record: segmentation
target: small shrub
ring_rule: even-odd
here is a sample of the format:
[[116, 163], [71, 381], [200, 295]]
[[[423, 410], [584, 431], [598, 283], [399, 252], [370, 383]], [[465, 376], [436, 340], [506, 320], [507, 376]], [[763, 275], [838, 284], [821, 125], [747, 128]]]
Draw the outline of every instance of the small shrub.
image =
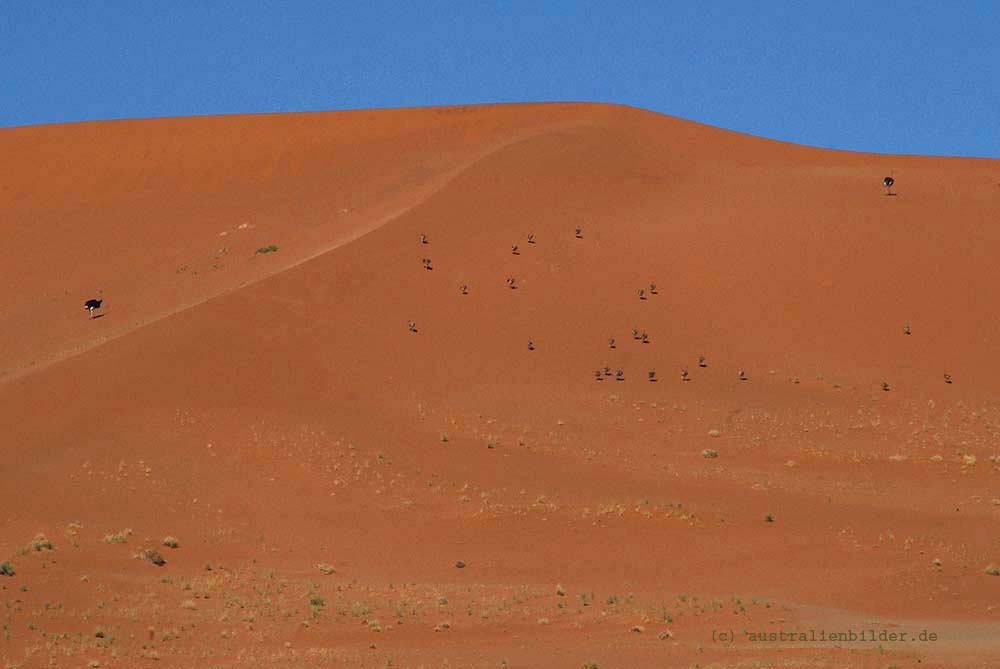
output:
[[15, 576], [15, 570], [13, 564], [9, 561], [2, 561], [0, 564], [0, 575], [9, 576]]
[[440, 441], [443, 442], [447, 442], [449, 441], [449, 437], [447, 433], [443, 431], [440, 435]]
[[163, 539], [162, 543], [163, 545], [172, 549], [175, 549], [179, 547], [179, 541], [175, 537], [169, 536]]
[[327, 563], [321, 563], [316, 566], [322, 573], [326, 575], [330, 575], [336, 572], [335, 568], [331, 565]]
[[773, 523], [774, 521], [774, 516], [769, 513], [764, 515], [764, 521], [769, 523]]
[[109, 534], [104, 537], [104, 542], [110, 544], [119, 544], [126, 543], [128, 538], [132, 533], [131, 529], [127, 528], [113, 534]]
[[309, 594], [309, 600], [310, 606], [314, 609], [319, 609], [325, 606], [325, 600], [319, 593], [313, 592]]
[[701, 453], [703, 457], [711, 459], [712, 458], [718, 458], [718, 452], [712, 449], [704, 449]]
[[561, 597], [565, 597], [566, 596], [566, 592], [562, 585], [561, 584], [557, 584], [556, 589], [556, 594]]
[[257, 254], [261, 254], [272, 253], [278, 251], [278, 246], [273, 244], [263, 247], [259, 247], [256, 251]]
[[44, 550], [55, 550], [52, 541], [45, 537], [43, 533], [36, 535], [31, 544], [31, 547], [37, 552]]
[[1000, 576], [1000, 567], [994, 563], [992, 563], [985, 568], [985, 573], [995, 576]]
[[587, 661], [589, 662], [584, 662], [582, 666], [582, 669], [599, 669], [599, 665], [594, 661]]
[[136, 555], [137, 558], [147, 561], [157, 566], [162, 566], [166, 564], [166, 561], [162, 554], [156, 549], [140, 549]]

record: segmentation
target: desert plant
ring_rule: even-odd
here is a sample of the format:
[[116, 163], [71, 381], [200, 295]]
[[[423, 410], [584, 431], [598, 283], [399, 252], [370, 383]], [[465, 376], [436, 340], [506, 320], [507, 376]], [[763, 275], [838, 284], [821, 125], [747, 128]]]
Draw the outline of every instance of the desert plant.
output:
[[443, 431], [440, 435], [440, 441], [443, 442], [448, 442], [449, 438], [449, 437], [448, 433], [444, 432]]
[[331, 565], [327, 563], [321, 563], [316, 566], [324, 575], [330, 575], [336, 572], [335, 568]]
[[263, 254], [272, 253], [278, 251], [279, 246], [272, 244], [271, 245], [260, 247], [256, 250], [255, 254]]
[[689, 373], [688, 371], [685, 367], [681, 372], [681, 377], [682, 381], [689, 381]]
[[131, 528], [127, 528], [115, 533], [106, 535], [104, 538], [104, 542], [110, 544], [126, 543], [128, 538], [132, 533]]
[[698, 360], [698, 366], [703, 368], [708, 366], [707, 365], [706, 359], [704, 355], [699, 355]]
[[179, 548], [179, 540], [172, 536], [168, 536], [163, 539], [162, 544], [167, 547], [174, 549]]
[[166, 561], [162, 554], [156, 549], [147, 549], [143, 548], [138, 551], [136, 555], [137, 558], [147, 561], [157, 566], [162, 566], [166, 564]]
[[702, 456], [706, 458], [718, 458], [718, 452], [712, 449], [704, 449], [702, 452]]
[[1000, 576], [1000, 567], [994, 563], [990, 563], [985, 569], [985, 573], [994, 576]]
[[44, 534], [37, 534], [34, 538], [30, 546], [37, 552], [44, 550], [55, 550], [52, 541], [46, 538]]
[[768, 513], [763, 516], [765, 522], [772, 523], [774, 522], [774, 517], [772, 514]]
[[16, 572], [13, 565], [10, 561], [2, 561], [0, 564], [0, 575], [9, 576], [14, 576]]

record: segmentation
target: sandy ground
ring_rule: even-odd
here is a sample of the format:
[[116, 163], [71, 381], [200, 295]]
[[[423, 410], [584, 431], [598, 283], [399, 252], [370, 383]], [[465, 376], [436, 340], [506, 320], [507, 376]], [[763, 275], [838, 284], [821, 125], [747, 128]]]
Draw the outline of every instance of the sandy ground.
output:
[[[0, 272], [8, 301], [0, 317], [0, 556], [14, 573], [0, 578], [2, 667], [322, 667], [1000, 667], [1000, 578], [986, 572], [1000, 557], [1000, 328], [996, 260], [1000, 255], [1000, 161], [836, 152], [759, 139], [627, 107], [585, 104], [527, 104], [80, 123], [0, 130]], [[93, 320], [81, 306], [102, 289], [104, 304]], [[887, 173], [897, 180], [891, 197], [880, 185]]]

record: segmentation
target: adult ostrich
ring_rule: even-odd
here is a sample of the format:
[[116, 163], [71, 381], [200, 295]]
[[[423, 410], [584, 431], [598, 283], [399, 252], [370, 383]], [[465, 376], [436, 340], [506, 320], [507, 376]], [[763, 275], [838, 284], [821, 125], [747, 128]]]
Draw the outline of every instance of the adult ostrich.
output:
[[886, 195], [888, 196], [892, 195], [891, 189], [894, 184], [894, 178], [891, 176], [886, 176], [883, 180], [883, 185], [886, 189]]
[[84, 304], [84, 308], [88, 311], [91, 319], [95, 318], [94, 311], [101, 309], [103, 302], [103, 289], [101, 289], [97, 298], [88, 299]]

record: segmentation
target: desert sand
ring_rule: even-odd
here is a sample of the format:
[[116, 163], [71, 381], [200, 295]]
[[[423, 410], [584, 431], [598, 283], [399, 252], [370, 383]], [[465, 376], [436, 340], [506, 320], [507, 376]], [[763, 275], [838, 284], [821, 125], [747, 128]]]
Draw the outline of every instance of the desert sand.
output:
[[[12, 575], [0, 575], [0, 659], [13, 667], [880, 667], [1000, 667], [1000, 563], [1000, 297], [1000, 161], [855, 153], [794, 146], [624, 106], [559, 103], [109, 121], [0, 129], [0, 271], [7, 301], [0, 315], [0, 557]], [[104, 301], [93, 319], [81, 305], [100, 294]]]

